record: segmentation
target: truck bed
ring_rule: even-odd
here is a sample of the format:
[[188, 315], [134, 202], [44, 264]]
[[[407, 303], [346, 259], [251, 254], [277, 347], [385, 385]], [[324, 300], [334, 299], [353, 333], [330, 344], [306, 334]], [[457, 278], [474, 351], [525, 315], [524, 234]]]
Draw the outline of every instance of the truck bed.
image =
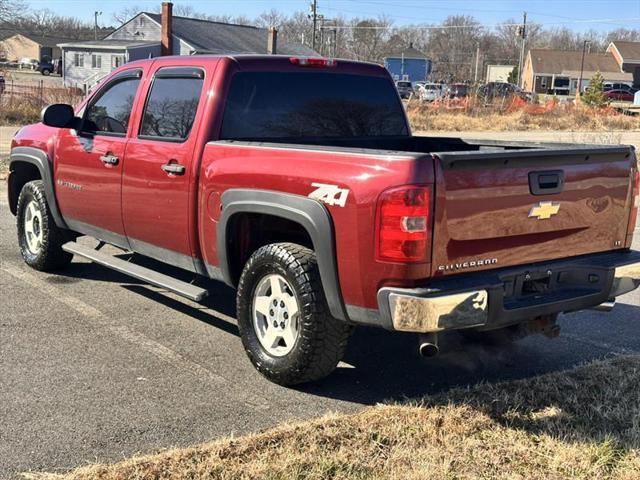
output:
[[[297, 139], [293, 144], [285, 140], [272, 142], [248, 142], [251, 146], [260, 147], [312, 150], [317, 152], [344, 153], [408, 158], [416, 162], [432, 162], [435, 181], [433, 208], [432, 276], [445, 276], [470, 271], [484, 270], [627, 248], [631, 241], [628, 229], [633, 201], [631, 172], [636, 162], [633, 147], [617, 145], [579, 145], [575, 144], [462, 140], [457, 138], [401, 137], [359, 139]], [[230, 144], [247, 143], [236, 141], [223, 141]], [[415, 182], [424, 182], [417, 176]]]

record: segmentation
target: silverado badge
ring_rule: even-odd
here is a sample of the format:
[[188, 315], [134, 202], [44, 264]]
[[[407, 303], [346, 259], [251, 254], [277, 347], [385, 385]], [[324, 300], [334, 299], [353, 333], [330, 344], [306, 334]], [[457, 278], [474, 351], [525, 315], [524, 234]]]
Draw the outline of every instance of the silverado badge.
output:
[[540, 202], [539, 204], [531, 208], [529, 214], [529, 218], [537, 218], [538, 220], [549, 219], [554, 215], [558, 214], [560, 207], [560, 203], [550, 202]]

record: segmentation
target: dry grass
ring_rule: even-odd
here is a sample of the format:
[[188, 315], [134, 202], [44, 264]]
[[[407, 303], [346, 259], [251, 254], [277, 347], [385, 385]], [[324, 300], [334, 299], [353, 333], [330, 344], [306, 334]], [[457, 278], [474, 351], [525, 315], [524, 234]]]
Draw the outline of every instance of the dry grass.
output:
[[12, 99], [9, 99], [0, 103], [0, 125], [6, 126], [13, 125], [24, 125], [33, 123], [38, 121], [42, 107], [39, 102], [30, 101], [29, 99], [25, 100], [16, 98]]
[[44, 88], [41, 90], [31, 86], [27, 86], [20, 94], [13, 95], [6, 93], [0, 96], [0, 125], [15, 125], [20, 126], [37, 122], [39, 121], [41, 112], [43, 107], [55, 103], [65, 103], [73, 105], [77, 104], [82, 98], [82, 92], [74, 88]]
[[370, 407], [357, 414], [344, 416], [329, 416], [310, 422], [284, 425], [258, 434], [135, 458], [112, 465], [88, 466], [61, 476], [46, 474], [38, 478], [74, 479], [328, 479], [444, 479], [558, 479], [640, 479], [640, 356], [628, 356], [584, 366], [571, 370], [518, 381], [461, 389], [413, 403]]
[[572, 104], [561, 104], [552, 101], [542, 105], [512, 104], [495, 105], [487, 107], [474, 105], [473, 102], [456, 105], [438, 104], [427, 104], [419, 102], [408, 102], [407, 111], [413, 130], [474, 131], [522, 131], [541, 130], [564, 131], [587, 131], [640, 130], [640, 116], [623, 115], [611, 109], [592, 109], [585, 107], [577, 107]]

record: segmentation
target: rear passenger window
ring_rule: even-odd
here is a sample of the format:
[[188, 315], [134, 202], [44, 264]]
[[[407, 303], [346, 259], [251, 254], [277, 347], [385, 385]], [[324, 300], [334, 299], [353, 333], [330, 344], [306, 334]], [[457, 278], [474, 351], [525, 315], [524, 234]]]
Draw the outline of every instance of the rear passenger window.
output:
[[159, 70], [154, 79], [144, 112], [139, 137], [144, 138], [159, 139], [169, 141], [182, 141], [188, 137], [193, 124], [202, 91], [204, 74], [200, 69], [182, 68], [167, 68]]

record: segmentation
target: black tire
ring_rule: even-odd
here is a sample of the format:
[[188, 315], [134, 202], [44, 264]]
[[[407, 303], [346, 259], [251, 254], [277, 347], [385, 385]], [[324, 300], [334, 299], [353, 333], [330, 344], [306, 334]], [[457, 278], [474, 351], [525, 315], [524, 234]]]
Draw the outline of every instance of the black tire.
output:
[[[17, 213], [18, 244], [24, 261], [31, 267], [40, 271], [52, 271], [60, 269], [66, 266], [71, 262], [73, 255], [62, 250], [61, 246], [69, 239], [66, 231], [59, 229], [55, 224], [45, 197], [44, 183], [41, 179], [26, 183], [23, 187], [18, 198]], [[25, 223], [29, 206], [33, 201], [42, 220], [37, 222], [42, 234], [41, 247], [35, 251], [30, 248], [25, 229]]]
[[49, 76], [51, 73], [52, 72], [48, 69], [43, 69], [41, 73], [42, 73], [43, 76]]
[[[237, 305], [238, 325], [245, 350], [252, 363], [258, 371], [272, 382], [285, 386], [314, 381], [327, 376], [333, 371], [344, 354], [352, 327], [346, 323], [336, 319], [330, 315], [322, 287], [314, 252], [306, 247], [290, 243], [279, 243], [264, 246], [257, 250], [246, 263], [240, 278], [237, 293]], [[253, 313], [254, 296], [259, 283], [266, 277], [274, 274], [282, 276], [293, 289], [299, 307], [298, 320], [298, 334], [291, 351], [283, 356], [273, 356], [261, 344], [254, 326]]]

